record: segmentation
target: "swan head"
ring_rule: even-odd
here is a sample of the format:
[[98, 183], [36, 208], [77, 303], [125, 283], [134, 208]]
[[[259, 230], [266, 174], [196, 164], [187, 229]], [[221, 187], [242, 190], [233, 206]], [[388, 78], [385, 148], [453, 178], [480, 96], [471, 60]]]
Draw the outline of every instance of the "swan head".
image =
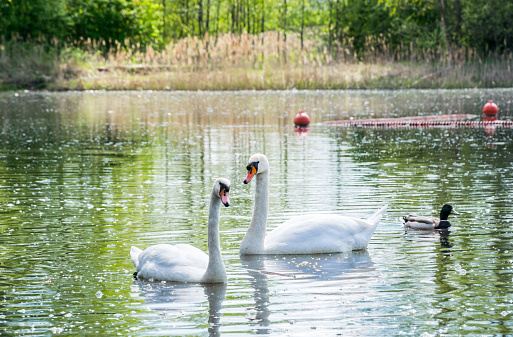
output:
[[267, 157], [263, 154], [255, 154], [250, 157], [247, 167], [246, 166], [247, 171], [247, 175], [245, 179], [244, 180], [244, 184], [248, 184], [256, 174], [258, 174], [266, 172], [269, 170], [269, 165]]
[[219, 197], [220, 198], [222, 203], [227, 207], [229, 206], [229, 198], [230, 182], [228, 179], [224, 178], [218, 178], [215, 182], [213, 186], [212, 194]]

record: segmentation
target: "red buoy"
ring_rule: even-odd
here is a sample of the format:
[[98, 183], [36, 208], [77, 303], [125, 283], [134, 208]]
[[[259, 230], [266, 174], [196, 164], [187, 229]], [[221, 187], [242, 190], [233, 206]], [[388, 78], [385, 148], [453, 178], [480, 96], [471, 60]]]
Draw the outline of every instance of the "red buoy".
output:
[[498, 120], [498, 117], [495, 115], [487, 115], [483, 117], [483, 122], [493, 122]]
[[496, 104], [491, 100], [489, 100], [488, 103], [485, 104], [483, 108], [483, 113], [487, 116], [496, 116], [498, 113], [498, 108]]
[[295, 126], [294, 131], [297, 135], [306, 135], [309, 131], [309, 127], [307, 126]]
[[310, 123], [310, 119], [308, 115], [302, 110], [295, 116], [294, 121], [294, 123], [296, 127], [305, 127], [309, 125]]

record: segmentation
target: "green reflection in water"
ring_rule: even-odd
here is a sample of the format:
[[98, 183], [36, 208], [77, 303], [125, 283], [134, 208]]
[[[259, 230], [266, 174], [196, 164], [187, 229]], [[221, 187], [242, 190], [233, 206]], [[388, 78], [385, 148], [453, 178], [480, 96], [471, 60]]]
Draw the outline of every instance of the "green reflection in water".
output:
[[[510, 118], [509, 90], [487, 92], [469, 91], [198, 93], [23, 93], [1, 93], [2, 135], [0, 143], [0, 308], [0, 330], [4, 334], [39, 335], [91, 335], [194, 335], [251, 333], [308, 335], [361, 334], [480, 334], [511, 334], [512, 288], [512, 131], [507, 129], [379, 129], [331, 128], [313, 124], [307, 134], [294, 134], [291, 121], [299, 108], [305, 108], [314, 122], [372, 114], [387, 117], [443, 113], [479, 113], [482, 99], [490, 95], [501, 104], [503, 118]], [[373, 237], [366, 256], [343, 254], [328, 258], [269, 258], [254, 265], [238, 257], [238, 245], [250, 221], [254, 187], [241, 184], [247, 159], [254, 152], [265, 152], [271, 161], [270, 229], [295, 213], [340, 211], [365, 218], [382, 203], [389, 203], [389, 211]], [[208, 194], [213, 180], [220, 175], [232, 180], [231, 207], [221, 210], [221, 238], [230, 283], [224, 288], [134, 282], [128, 254], [131, 244], [143, 247], [162, 242], [189, 243], [206, 251], [207, 239]], [[463, 214], [451, 220], [454, 228], [448, 237], [430, 234], [404, 234], [397, 218], [412, 211], [435, 215], [444, 202], [451, 202]]]

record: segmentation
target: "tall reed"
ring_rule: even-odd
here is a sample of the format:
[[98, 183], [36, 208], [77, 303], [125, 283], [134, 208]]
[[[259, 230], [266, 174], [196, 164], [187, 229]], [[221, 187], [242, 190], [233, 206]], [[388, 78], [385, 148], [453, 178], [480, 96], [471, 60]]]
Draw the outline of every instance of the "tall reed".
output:
[[310, 38], [303, 41], [303, 48], [298, 34], [286, 34], [275, 32], [267, 32], [256, 35], [244, 33], [240, 35], [226, 34], [218, 36], [188, 37], [169, 44], [160, 50], [149, 48], [143, 51], [139, 49], [125, 50], [119, 46], [106, 55], [97, 52], [101, 46], [90, 41], [85, 41], [81, 50], [70, 47], [58, 49], [3, 43], [0, 47], [0, 70], [7, 70], [0, 78], [4, 88], [12, 84], [36, 87], [40, 85], [52, 89], [110, 89], [195, 90], [284, 89], [409, 88], [440, 88], [513, 86], [513, 77], [511, 71], [512, 54], [490, 54], [485, 58], [471, 50], [452, 46], [449, 52], [443, 49], [423, 49], [410, 45], [395, 49], [388, 45], [383, 37], [366, 41], [366, 47], [359, 57], [349, 41], [345, 46], [334, 42], [330, 51], [320, 38]]

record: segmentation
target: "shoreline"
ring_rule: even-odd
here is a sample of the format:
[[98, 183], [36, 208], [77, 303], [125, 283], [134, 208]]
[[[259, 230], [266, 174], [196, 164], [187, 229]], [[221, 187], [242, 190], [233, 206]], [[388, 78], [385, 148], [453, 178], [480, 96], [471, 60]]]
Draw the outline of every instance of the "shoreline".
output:
[[71, 46], [55, 48], [42, 44], [23, 42], [0, 43], [0, 91], [26, 89], [42, 89], [52, 91], [87, 90], [161, 90], [165, 91], [186, 90], [220, 91], [231, 90], [334, 90], [382, 89], [386, 90], [409, 89], [448, 89], [513, 87], [513, 54], [490, 54], [486, 59], [475, 52], [465, 49], [455, 49], [448, 53], [442, 50], [425, 51], [417, 50], [412, 46], [402, 51], [373, 50], [360, 58], [350, 50], [340, 49], [335, 54], [317, 46], [318, 40], [309, 41], [303, 49], [296, 36], [292, 35], [285, 41], [277, 40], [275, 33], [266, 33], [260, 37], [247, 35], [237, 36], [227, 34], [216, 40], [187, 38], [165, 46], [162, 50], [156, 51], [150, 48], [145, 51], [119, 49], [103, 56], [93, 45], [81, 50]]
[[[290, 70], [260, 71], [239, 69], [222, 71], [177, 71], [153, 72], [145, 74], [132, 74], [122, 71], [90, 73], [70, 79], [57, 79], [44, 85], [41, 89], [52, 91], [87, 90], [111, 90], [116, 91], [123, 90], [192, 91], [233, 91], [252, 90], [359, 90], [442, 89], [513, 88], [513, 76], [507, 76], [508, 72], [502, 72], [502, 78], [498, 80], [491, 78], [485, 73], [464, 67], [440, 74], [440, 70], [432, 71], [414, 66], [407, 69], [398, 71], [396, 67], [392, 67], [385, 69], [378, 65], [365, 65], [361, 66], [351, 66], [352, 70], [339, 70], [348, 67], [344, 65], [340, 68], [326, 67], [304, 71]], [[17, 89], [39, 89], [31, 86], [23, 86]]]
[[298, 89], [294, 88], [288, 89], [249, 89], [219, 90], [215, 89], [209, 90], [201, 90], [177, 89], [173, 90], [169, 89], [109, 89], [59, 89], [59, 90], [43, 88], [33, 89], [24, 88], [0, 90], [0, 93], [14, 93], [18, 92], [31, 93], [38, 93], [42, 92], [53, 93], [59, 93], [74, 92], [78, 93], [89, 92], [93, 93], [98, 92], [106, 93], [110, 92], [114, 93], [118, 92], [139, 93], [149, 92], [162, 93], [218, 93], [220, 94], [226, 92], [244, 93], [265, 92], [292, 92], [297, 93], [317, 91], [321, 92], [326, 91], [355, 92], [381, 92], [420, 91], [433, 91], [440, 90], [444, 91], [487, 90], [509, 90], [513, 88], [513, 86], [509, 87], [478, 87], [444, 88], [399, 88], [395, 89], [381, 88], [363, 88], [355, 89], [351, 88], [343, 89]]
[[20, 78], [14, 81], [0, 81], [0, 91], [21, 90], [27, 89], [32, 90], [62, 91], [107, 90], [117, 91], [123, 90], [196, 91], [283, 90], [357, 90], [444, 89], [513, 88], [513, 76], [507, 68], [495, 67], [491, 73], [476, 65], [462, 65], [449, 68], [438, 68], [431, 65], [407, 64], [402, 63], [372, 64], [368, 63], [350, 64], [343, 63], [329, 66], [261, 70], [238, 68], [214, 70], [145, 71], [141, 73], [117, 69], [113, 70], [78, 69], [72, 76], [59, 73], [53, 76], [37, 80]]

